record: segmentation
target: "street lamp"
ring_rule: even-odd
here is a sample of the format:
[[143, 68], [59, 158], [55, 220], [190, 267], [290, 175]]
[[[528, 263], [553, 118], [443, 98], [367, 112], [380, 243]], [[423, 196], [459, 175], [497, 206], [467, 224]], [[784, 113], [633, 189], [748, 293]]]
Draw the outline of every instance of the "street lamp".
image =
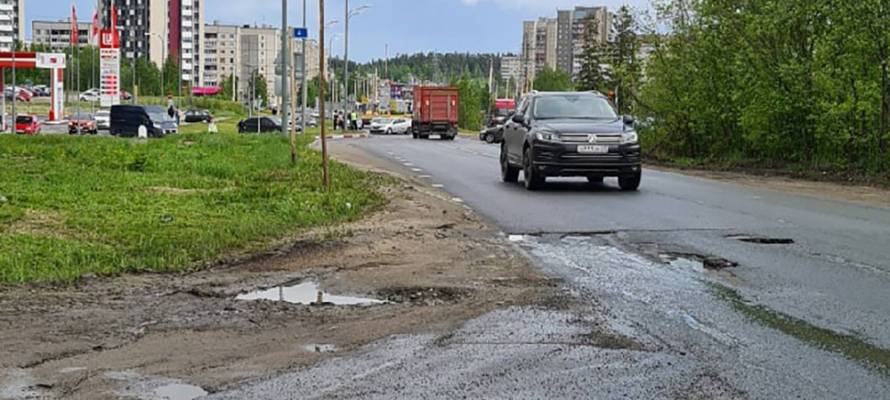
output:
[[349, 84], [349, 67], [348, 63], [349, 57], [348, 58], [349, 44], [349, 22], [352, 17], [354, 17], [371, 8], [371, 5], [364, 5], [351, 10], [349, 8], [349, 0], [345, 0], [345, 28], [344, 51], [344, 79], [346, 90], [344, 98], [344, 111], [346, 111], [346, 101], [349, 96], [348, 90]]

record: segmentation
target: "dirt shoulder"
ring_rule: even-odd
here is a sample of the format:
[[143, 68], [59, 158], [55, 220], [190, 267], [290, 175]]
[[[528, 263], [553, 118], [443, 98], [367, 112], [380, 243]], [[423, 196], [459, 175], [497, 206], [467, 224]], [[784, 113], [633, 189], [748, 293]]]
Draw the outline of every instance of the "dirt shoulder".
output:
[[[292, 240], [288, 245], [243, 261], [185, 275], [128, 275], [117, 278], [92, 278], [64, 287], [0, 287], [0, 398], [151, 398], [177, 384], [195, 385], [211, 393], [243, 382], [341, 354], [390, 335], [438, 331], [454, 328], [464, 321], [502, 306], [535, 304], [550, 296], [555, 284], [534, 271], [524, 258], [514, 253], [500, 234], [466, 208], [408, 182], [383, 189], [389, 203], [372, 216], [333, 230], [320, 230]], [[352, 295], [387, 301], [383, 304], [360, 306], [306, 305], [264, 300], [257, 301], [235, 300], [237, 295], [259, 289], [273, 289], [308, 281], [318, 282], [322, 290], [337, 295]]]
[[883, 207], [890, 207], [890, 188], [856, 184], [844, 184], [831, 181], [821, 181], [797, 177], [766, 173], [761, 173], [741, 171], [717, 171], [689, 168], [679, 168], [657, 163], [655, 164], [647, 164], [647, 167], [664, 172], [674, 172], [697, 177], [739, 184], [751, 187], [768, 189], [822, 199], [849, 202], [868, 206]]

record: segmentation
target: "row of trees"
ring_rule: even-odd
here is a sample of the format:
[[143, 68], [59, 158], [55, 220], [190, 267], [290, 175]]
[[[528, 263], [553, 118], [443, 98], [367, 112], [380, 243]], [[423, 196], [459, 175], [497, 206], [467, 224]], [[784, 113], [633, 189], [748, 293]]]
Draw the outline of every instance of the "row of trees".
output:
[[672, 0], [659, 4], [657, 24], [671, 32], [654, 40], [655, 50], [646, 68], [647, 81], [632, 85], [630, 92], [641, 114], [654, 119], [650, 150], [661, 156], [764, 161], [779, 165], [788, 163], [824, 168], [885, 172], [890, 165], [888, 149], [890, 121], [890, 3], [884, 0], [748, 0], [743, 2], [724, 0]]

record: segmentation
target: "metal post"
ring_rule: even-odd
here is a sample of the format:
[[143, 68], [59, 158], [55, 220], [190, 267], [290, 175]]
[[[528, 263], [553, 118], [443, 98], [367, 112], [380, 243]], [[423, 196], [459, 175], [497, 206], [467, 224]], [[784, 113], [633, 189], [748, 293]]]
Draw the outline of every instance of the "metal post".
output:
[[16, 134], [16, 127], [15, 127], [17, 116], [16, 104], [17, 102], [16, 74], [16, 54], [15, 41], [13, 41], [12, 48], [12, 118], [12, 132]]
[[[306, 116], [307, 98], [308, 94], [306, 84], [307, 65], [306, 54], [306, 42], [307, 38], [302, 38], [302, 56], [301, 69], [302, 73], [301, 80], [302, 102], [302, 113], [301, 131], [304, 135], [306, 131]], [[307, 28], [307, 22], [306, 18], [307, 14], [306, 0], [303, 0], [303, 22], [302, 27]]]
[[320, 83], [319, 88], [321, 101], [319, 106], [320, 112], [321, 135], [323, 172], [323, 180], [325, 188], [329, 190], [330, 180], [328, 168], [328, 160], [326, 139], [325, 116], [325, 104], [324, 100], [325, 94], [325, 75], [326, 71], [325, 66], [324, 43], [325, 24], [324, 9], [324, 0], [319, 0], [319, 20], [320, 32], [319, 36], [320, 50]]
[[347, 107], [349, 94], [348, 92], [349, 86], [349, 32], [350, 13], [349, 6], [349, 0], [345, 0], [345, 27], [344, 50], [344, 80], [345, 92], [343, 98], [343, 107], [344, 113], [348, 113], [349, 111]]
[[[290, 134], [289, 97], [289, 84], [290, 60], [291, 54], [288, 54], [290, 47], [288, 44], [289, 38], [293, 33], [288, 29], [287, 4], [287, 0], [282, 0], [281, 50], [282, 68], [281, 90], [282, 94], [280, 107], [282, 124], [281, 130], [283, 134]], [[296, 162], [296, 156], [295, 149], [292, 149], [292, 161]]]

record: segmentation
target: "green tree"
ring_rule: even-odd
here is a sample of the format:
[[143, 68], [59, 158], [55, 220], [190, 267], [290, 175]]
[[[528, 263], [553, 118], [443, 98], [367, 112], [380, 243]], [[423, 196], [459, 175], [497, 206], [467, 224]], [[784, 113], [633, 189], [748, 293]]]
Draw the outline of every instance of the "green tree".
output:
[[603, 66], [603, 54], [606, 48], [599, 42], [599, 26], [597, 20], [591, 17], [586, 22], [586, 33], [585, 41], [581, 58], [581, 68], [577, 84], [579, 90], [597, 90], [605, 93], [608, 89], [606, 81], [606, 75]]
[[479, 130], [483, 127], [484, 114], [491, 104], [492, 100], [487, 87], [487, 81], [471, 78], [469, 74], [466, 74], [451, 84], [458, 88], [460, 96], [459, 119], [459, 126], [464, 129], [473, 130]]
[[546, 67], [536, 75], [534, 83], [534, 89], [541, 91], [571, 91], [573, 88], [571, 77], [565, 72]]

